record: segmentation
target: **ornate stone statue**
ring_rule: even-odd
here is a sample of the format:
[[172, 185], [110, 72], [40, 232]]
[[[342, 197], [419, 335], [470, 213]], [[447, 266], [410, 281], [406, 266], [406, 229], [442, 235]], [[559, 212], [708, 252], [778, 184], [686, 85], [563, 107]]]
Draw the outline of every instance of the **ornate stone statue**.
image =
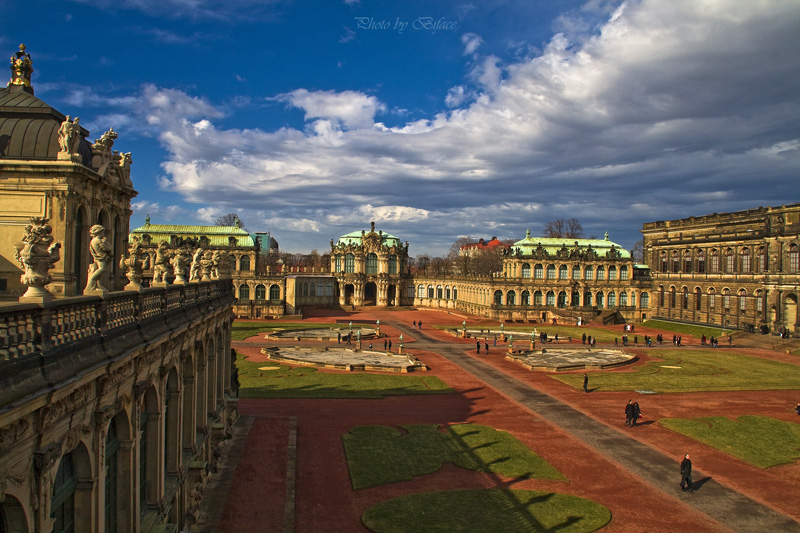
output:
[[94, 262], [88, 266], [88, 271], [87, 284], [83, 294], [90, 294], [98, 291], [107, 293], [107, 289], [102, 284], [102, 277], [107, 268], [108, 264], [113, 260], [113, 251], [111, 245], [107, 240], [105, 236], [105, 228], [101, 225], [93, 225], [89, 231], [91, 238], [89, 249]]
[[202, 255], [199, 261], [202, 281], [209, 281], [211, 278], [211, 272], [213, 264], [212, 257], [214, 256], [210, 250], [205, 250]]
[[126, 275], [129, 280], [129, 284], [125, 286], [125, 290], [141, 290], [142, 270], [149, 268], [149, 255], [143, 253], [141, 244], [138, 238], [134, 237], [133, 242], [129, 244], [127, 256], [120, 259], [120, 267], [126, 271]]
[[59, 160], [74, 160], [79, 157], [78, 152], [81, 140], [79, 117], [75, 117], [74, 122], [69, 114], [61, 124], [58, 133], [59, 152], [57, 156]]
[[174, 284], [185, 284], [186, 280], [185, 275], [188, 267], [191, 261], [191, 256], [188, 250], [184, 247], [179, 247], [171, 259], [171, 263], [175, 276]]
[[193, 255], [190, 270], [190, 276], [189, 281], [200, 281], [200, 271], [201, 267], [200, 262], [203, 252], [203, 248], [199, 247], [195, 249]]
[[25, 233], [21, 242], [15, 243], [15, 258], [23, 268], [24, 272], [20, 279], [23, 284], [29, 287], [25, 294], [18, 300], [22, 302], [43, 302], [53, 300], [53, 295], [48, 291], [44, 287], [52, 281], [49, 271], [55, 262], [60, 261], [60, 243], [53, 243], [52, 228], [48, 223], [49, 219], [41, 217], [32, 217], [29, 224], [25, 226]]
[[100, 139], [96, 139], [94, 144], [91, 145], [92, 157], [92, 161], [91, 166], [102, 176], [106, 176], [109, 166], [112, 162], [112, 149], [114, 142], [119, 135], [111, 128], [102, 135]]
[[212, 264], [211, 279], [230, 279], [230, 257], [226, 250], [215, 250], [212, 255]]
[[166, 241], [162, 240], [157, 247], [156, 252], [153, 269], [153, 279], [154, 283], [162, 284], [166, 284], [167, 280], [166, 279], [170, 272], [170, 252]]

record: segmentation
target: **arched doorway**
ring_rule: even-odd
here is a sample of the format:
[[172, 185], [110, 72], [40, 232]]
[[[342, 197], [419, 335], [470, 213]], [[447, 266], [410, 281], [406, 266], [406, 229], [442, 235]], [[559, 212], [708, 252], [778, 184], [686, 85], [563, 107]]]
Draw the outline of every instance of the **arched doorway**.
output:
[[377, 304], [377, 285], [373, 282], [367, 282], [364, 287], [364, 305], [369, 306], [373, 306]]
[[27, 520], [24, 509], [19, 501], [13, 496], [9, 494], [5, 494], [5, 500], [0, 505], [0, 533], [19, 531], [28, 531]]
[[789, 294], [784, 299], [782, 313], [783, 323], [785, 327], [794, 332], [797, 321], [797, 310], [798, 298], [796, 294]]
[[346, 305], [353, 305], [353, 298], [355, 290], [353, 284], [346, 284], [344, 288], [344, 296]]
[[395, 285], [389, 285], [387, 292], [387, 305], [392, 306], [399, 305], [396, 301], [397, 295], [397, 290]]

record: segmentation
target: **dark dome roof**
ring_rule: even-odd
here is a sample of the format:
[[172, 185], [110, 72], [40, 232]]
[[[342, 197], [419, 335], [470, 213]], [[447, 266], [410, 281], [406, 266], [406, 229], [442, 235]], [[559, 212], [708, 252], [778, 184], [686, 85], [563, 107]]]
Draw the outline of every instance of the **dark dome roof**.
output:
[[[23, 159], [56, 160], [59, 151], [58, 138], [59, 127], [66, 117], [61, 113], [33, 95], [31, 90], [17, 85], [0, 89], [0, 159]], [[83, 139], [78, 149], [84, 165], [90, 168], [92, 159], [91, 144], [84, 138], [90, 133], [81, 126], [80, 131]]]

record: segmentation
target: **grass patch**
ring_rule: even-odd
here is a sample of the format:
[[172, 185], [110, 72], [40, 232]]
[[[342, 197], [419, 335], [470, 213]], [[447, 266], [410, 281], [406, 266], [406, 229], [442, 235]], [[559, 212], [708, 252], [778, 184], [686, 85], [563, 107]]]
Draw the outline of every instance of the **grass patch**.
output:
[[525, 490], [477, 489], [420, 493], [385, 501], [368, 509], [362, 517], [363, 524], [370, 530], [377, 533], [407, 533], [466, 531], [490, 531], [494, 533], [516, 533], [539, 532], [581, 533], [595, 531], [605, 526], [611, 519], [610, 511], [598, 503], [571, 495]]
[[704, 417], [691, 419], [667, 418], [659, 420], [660, 425], [692, 438], [763, 469], [782, 464], [794, 463], [800, 456], [800, 424], [778, 420], [773, 418], [761, 416], [743, 415], [734, 420], [724, 417]]
[[[788, 390], [797, 389], [800, 382], [800, 367], [794, 365], [732, 353], [715, 349], [688, 350], [680, 349], [651, 349], [647, 352], [652, 360], [630, 372], [592, 373], [589, 379], [589, 388], [604, 391], [645, 390], [661, 393], [703, 391], [761, 390]], [[582, 373], [551, 376], [577, 389], [583, 386]], [[655, 361], [651, 358], [661, 358]]]
[[446, 431], [440, 431], [438, 425], [415, 425], [401, 426], [402, 430], [386, 426], [361, 426], [353, 428], [342, 437], [354, 490], [411, 480], [415, 477], [436, 472], [447, 462], [469, 470], [494, 473], [508, 477], [554, 479], [561, 480], [565, 479], [556, 469], [508, 433], [478, 424], [460, 424], [449, 427]]
[[647, 320], [641, 326], [655, 329], [690, 335], [699, 339], [704, 335], [707, 337], [719, 337], [734, 333], [734, 330], [715, 327], [711, 327], [657, 320]]
[[[243, 358], [237, 358], [238, 377], [240, 383], [239, 396], [243, 398], [331, 398], [342, 399], [365, 398], [381, 398], [394, 395], [440, 394], [454, 392], [444, 382], [435, 376], [406, 374], [400, 375], [386, 375], [362, 373], [336, 374], [320, 372], [314, 367], [295, 367], [267, 362], [253, 362]], [[273, 371], [261, 371], [258, 367], [278, 367]]]

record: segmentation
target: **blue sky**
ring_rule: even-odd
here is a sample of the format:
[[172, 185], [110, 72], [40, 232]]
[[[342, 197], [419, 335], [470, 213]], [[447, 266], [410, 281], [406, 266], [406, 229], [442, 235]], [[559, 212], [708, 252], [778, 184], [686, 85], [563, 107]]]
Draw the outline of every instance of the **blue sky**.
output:
[[577, 217], [588, 236], [609, 237], [629, 249], [640, 237], [642, 222], [800, 202], [800, 0], [681, 0], [603, 1], [475, 0], [471, 1], [279, 0], [1, 0], [0, 47], [10, 57], [23, 42], [33, 58], [35, 95], [68, 115], [79, 116], [94, 140], [111, 127], [119, 133], [114, 149], [133, 153], [132, 179], [139, 194], [133, 203], [132, 227], [140, 226], [148, 213], [153, 223], [213, 224], [218, 216], [236, 211], [251, 232], [270, 231], [286, 252], [328, 251], [330, 239], [376, 222], [377, 227], [411, 243], [410, 254], [445, 255], [457, 237], [522, 239], [529, 227], [535, 236], [550, 219]]

